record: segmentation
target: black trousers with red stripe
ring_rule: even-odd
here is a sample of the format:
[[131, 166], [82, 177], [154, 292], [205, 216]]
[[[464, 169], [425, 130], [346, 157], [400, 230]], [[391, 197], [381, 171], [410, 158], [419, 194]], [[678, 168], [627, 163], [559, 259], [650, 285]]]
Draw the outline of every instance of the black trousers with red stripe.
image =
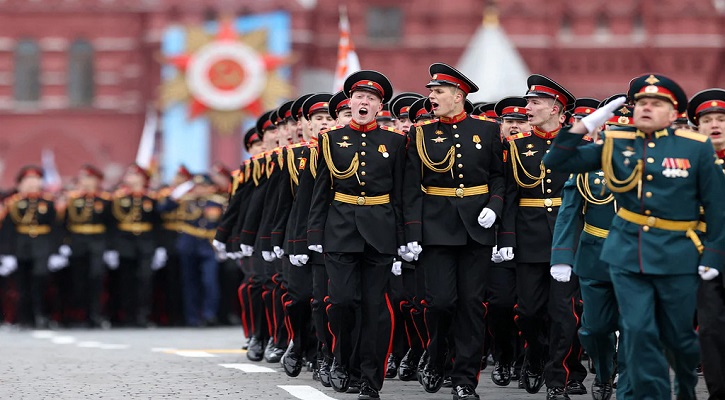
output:
[[516, 303], [516, 271], [515, 264], [511, 261], [498, 264], [491, 264], [487, 284], [487, 291], [488, 313], [487, 317], [488, 329], [493, 340], [493, 352], [494, 360], [507, 365], [513, 363], [516, 354], [517, 336], [517, 330], [514, 323], [514, 307]]
[[311, 305], [312, 311], [312, 321], [316, 337], [321, 346], [319, 356], [328, 358], [332, 358], [332, 336], [329, 329], [327, 312], [328, 282], [328, 277], [324, 262], [324, 256], [317, 253], [312, 253], [307, 264], [311, 266], [312, 276], [312, 301]]
[[451, 378], [453, 385], [470, 385], [477, 386], [483, 351], [485, 332], [485, 310], [484, 305], [486, 282], [491, 255], [492, 247], [480, 244], [469, 238], [468, 244], [461, 246], [425, 246], [418, 263], [425, 269], [426, 297], [427, 308], [425, 312], [425, 319], [429, 337], [428, 350], [429, 362], [442, 369], [445, 362], [448, 337], [453, 338], [450, 347], [454, 349], [455, 357]]
[[287, 291], [287, 281], [285, 276], [283, 262], [289, 262], [287, 258], [283, 259], [276, 259], [270, 263], [273, 267], [272, 284], [273, 282], [272, 297], [272, 307], [273, 331], [272, 335], [275, 347], [286, 349], [289, 341], [289, 333], [287, 327], [285, 318], [284, 301]]
[[292, 351], [296, 354], [302, 356], [310, 346], [316, 345], [313, 343], [309, 343], [310, 335], [309, 336], [312, 312], [311, 302], [313, 295], [313, 266], [309, 263], [302, 266], [295, 266], [290, 264], [288, 258], [284, 258], [283, 261], [287, 265], [285, 270], [287, 278], [287, 293], [285, 305], [290, 331], [290, 338], [293, 343]]
[[[579, 318], [577, 314], [580, 296], [578, 277], [572, 273], [570, 282], [559, 282], [550, 277], [550, 263], [517, 263], [518, 324], [527, 345], [526, 355], [529, 365], [536, 367], [540, 363], [545, 363], [544, 376], [547, 387], [563, 387], [571, 380], [583, 381], [588, 373], [579, 360], [581, 349], [577, 335]], [[548, 358], [546, 352], [548, 344]]]
[[329, 296], [328, 315], [330, 328], [333, 336], [333, 353], [339, 364], [351, 370], [355, 369], [353, 358], [359, 341], [359, 352], [361, 379], [365, 381], [373, 388], [381, 390], [386, 370], [387, 356], [390, 351], [392, 336], [392, 305], [389, 300], [386, 291], [393, 259], [393, 255], [382, 254], [370, 246], [366, 246], [364, 253], [327, 253], [325, 259], [326, 270], [329, 277]]

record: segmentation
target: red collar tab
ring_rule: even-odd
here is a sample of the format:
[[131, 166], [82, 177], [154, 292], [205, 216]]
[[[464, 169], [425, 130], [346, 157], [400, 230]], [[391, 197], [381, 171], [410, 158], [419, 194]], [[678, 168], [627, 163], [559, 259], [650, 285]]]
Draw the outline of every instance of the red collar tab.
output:
[[471, 89], [469, 85], [464, 81], [458, 78], [451, 75], [441, 73], [437, 73], [432, 76], [432, 82], [442, 81], [445, 82], [450, 82], [452, 83], [467, 94], [470, 93]]
[[725, 149], [724, 149], [716, 152], [717, 155], [719, 159], [725, 159]]
[[439, 119], [441, 123], [450, 124], [458, 123], [468, 117], [465, 111], [464, 111], [451, 118], [442, 116]]
[[377, 121], [373, 121], [364, 126], [357, 123], [353, 120], [351, 120], [350, 125], [351, 128], [356, 131], [364, 132], [368, 132], [373, 130], [377, 128]]
[[534, 126], [532, 132], [537, 136], [544, 139], [552, 139], [556, 137], [559, 132], [561, 128], [561, 126], [558, 127], [554, 130], [550, 132], [546, 132]]

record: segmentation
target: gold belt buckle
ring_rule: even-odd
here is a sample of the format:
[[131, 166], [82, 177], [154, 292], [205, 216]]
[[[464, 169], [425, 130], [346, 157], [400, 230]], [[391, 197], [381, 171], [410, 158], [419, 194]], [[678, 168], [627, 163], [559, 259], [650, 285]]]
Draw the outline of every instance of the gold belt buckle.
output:
[[462, 188], [457, 188], [455, 191], [455, 193], [456, 197], [463, 198], [464, 196], [464, 189]]
[[544, 199], [544, 205], [547, 207], [551, 207], [553, 205], [553, 201], [549, 198], [545, 198], [547, 199]]
[[365, 197], [363, 196], [359, 196], [357, 199], [357, 205], [361, 206], [364, 205], [365, 205], [366, 201]]
[[29, 237], [34, 238], [36, 238], [38, 235], [37, 230], [34, 226], [30, 226], [28, 232]]
[[656, 223], [657, 219], [657, 218], [653, 216], [648, 216], [646, 220], [646, 225], [652, 227], [654, 227]]

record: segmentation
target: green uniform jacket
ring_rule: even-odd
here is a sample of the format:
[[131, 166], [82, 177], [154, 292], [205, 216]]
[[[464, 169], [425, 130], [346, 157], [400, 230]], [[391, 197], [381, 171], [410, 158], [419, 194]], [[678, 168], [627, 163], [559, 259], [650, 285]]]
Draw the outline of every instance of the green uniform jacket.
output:
[[[605, 239], [595, 233], [602, 232], [590, 227], [609, 230], [615, 211], [616, 202], [610, 196], [611, 192], [606, 186], [602, 171], [574, 175], [565, 183], [562, 193], [563, 201], [558, 214], [554, 232], [552, 248], [551, 265], [560, 264], [573, 265], [575, 274], [580, 277], [602, 281], [611, 281], [608, 264], [600, 260], [600, 256]], [[597, 200], [606, 201], [605, 205], [589, 201], [592, 194]], [[584, 181], [588, 182], [589, 193], [586, 192]], [[583, 231], [585, 222], [589, 228]]]
[[582, 172], [602, 169], [606, 170], [610, 163], [615, 179], [627, 180], [641, 159], [642, 175], [630, 190], [614, 194], [618, 206], [635, 213], [675, 221], [698, 221], [700, 206], [704, 208], [708, 228], [707, 237], [701, 237], [705, 250], [701, 256], [686, 232], [657, 229], [632, 223], [615, 216], [600, 258], [614, 267], [647, 274], [695, 274], [699, 265], [716, 268], [722, 271], [725, 245], [725, 210], [722, 200], [725, 196], [725, 176], [710, 140], [706, 136], [689, 131], [666, 128], [649, 135], [639, 132], [605, 132], [613, 142], [610, 161], [602, 157], [605, 145], [593, 144], [578, 147], [582, 136], [563, 130], [557, 137], [554, 146], [543, 160], [549, 168], [572, 172]]

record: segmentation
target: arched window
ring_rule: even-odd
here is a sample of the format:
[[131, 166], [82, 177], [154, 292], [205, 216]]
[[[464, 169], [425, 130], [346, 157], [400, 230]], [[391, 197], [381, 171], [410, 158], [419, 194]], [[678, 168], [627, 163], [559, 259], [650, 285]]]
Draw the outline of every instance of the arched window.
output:
[[73, 42], [69, 49], [67, 93], [70, 107], [84, 107], [92, 105], [95, 91], [94, 82], [94, 58], [92, 45], [86, 40], [80, 39]]
[[36, 41], [31, 39], [23, 39], [18, 42], [15, 50], [14, 61], [14, 100], [20, 102], [37, 102], [40, 97], [40, 49]]

